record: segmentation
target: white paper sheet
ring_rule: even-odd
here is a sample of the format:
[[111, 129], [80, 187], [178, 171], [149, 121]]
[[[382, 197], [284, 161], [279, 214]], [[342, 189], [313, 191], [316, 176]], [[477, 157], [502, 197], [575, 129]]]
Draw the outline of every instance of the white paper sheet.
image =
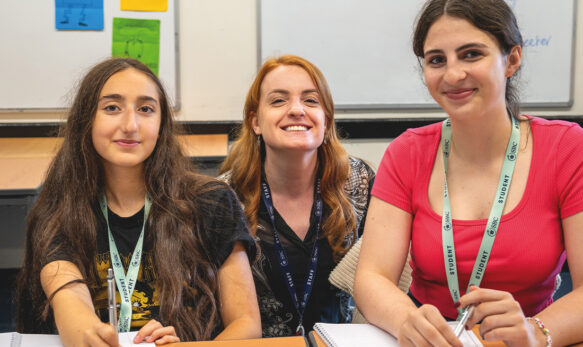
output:
[[[0, 334], [0, 346], [21, 347], [64, 347], [60, 339], [59, 335], [33, 334], [22, 334], [15, 332], [5, 333]], [[138, 331], [133, 332], [119, 333], [119, 342], [121, 346], [126, 347], [136, 346], [143, 347], [154, 347], [155, 343], [146, 343], [134, 344], [133, 340]]]
[[[396, 338], [376, 326], [369, 324], [340, 324], [316, 323], [313, 328], [329, 347], [375, 346], [398, 347], [398, 343]], [[465, 347], [479, 347], [483, 346], [472, 331], [466, 330], [462, 334], [460, 338]], [[449, 326], [454, 329], [458, 322], [448, 322]]]

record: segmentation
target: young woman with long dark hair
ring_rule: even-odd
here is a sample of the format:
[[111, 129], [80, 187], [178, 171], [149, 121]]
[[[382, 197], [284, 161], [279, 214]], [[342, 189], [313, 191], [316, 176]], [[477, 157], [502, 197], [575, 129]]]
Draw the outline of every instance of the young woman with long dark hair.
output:
[[184, 340], [228, 339], [260, 337], [259, 316], [249, 262], [255, 258], [255, 244], [247, 230], [243, 213], [233, 192], [225, 184], [193, 172], [177, 141], [175, 127], [169, 102], [160, 81], [144, 64], [132, 59], [112, 58], [93, 67], [82, 80], [64, 128], [64, 141], [51, 166], [39, 195], [30, 213], [27, 225], [25, 259], [18, 283], [18, 330], [27, 333], [51, 333], [57, 328], [65, 345], [118, 345], [116, 330], [108, 322], [106, 277], [108, 268], [113, 268], [118, 286], [120, 331], [139, 330], [135, 342], [147, 341], [159, 344]]
[[[412, 48], [422, 64], [427, 89], [448, 117], [446, 121], [407, 131], [390, 144], [380, 165], [369, 210], [355, 281], [355, 299], [359, 308], [370, 322], [397, 336], [402, 346], [462, 345], [445, 321], [454, 320], [473, 305], [466, 329], [480, 322], [479, 332], [486, 341], [502, 340], [509, 346], [561, 346], [583, 341], [582, 321], [583, 281], [583, 171], [583, 130], [577, 124], [521, 115], [514, 80], [521, 65], [523, 41], [513, 12], [504, 0], [429, 0], [418, 18]], [[556, 277], [563, 265], [567, 257], [573, 281], [573, 291], [553, 302]], [[411, 245], [412, 284], [408, 296], [399, 290], [396, 285]]]

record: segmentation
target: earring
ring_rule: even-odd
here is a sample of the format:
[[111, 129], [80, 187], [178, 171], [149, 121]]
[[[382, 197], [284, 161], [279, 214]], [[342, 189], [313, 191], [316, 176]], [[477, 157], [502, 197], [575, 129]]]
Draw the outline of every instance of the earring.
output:
[[256, 139], [257, 146], [260, 146], [261, 144], [261, 135], [257, 135], [257, 141]]

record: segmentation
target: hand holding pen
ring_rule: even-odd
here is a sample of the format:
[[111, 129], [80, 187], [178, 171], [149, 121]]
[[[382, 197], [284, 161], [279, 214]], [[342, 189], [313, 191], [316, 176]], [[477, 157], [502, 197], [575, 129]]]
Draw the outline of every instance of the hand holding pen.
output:
[[[527, 321], [520, 305], [510, 293], [506, 291], [486, 288], [480, 288], [476, 286], [471, 286], [468, 293], [464, 294], [460, 299], [460, 307], [468, 308], [473, 305], [476, 309], [468, 315], [465, 325], [473, 326], [475, 324], [480, 323], [479, 330], [479, 334], [484, 341], [502, 341], [509, 346], [524, 346], [526, 341], [535, 341], [537, 330], [531, 329]], [[487, 319], [495, 315], [496, 319]]]
[[463, 347], [462, 343], [456, 336], [453, 330], [435, 305], [426, 304], [411, 310], [403, 316], [404, 320], [398, 332], [398, 342], [399, 346], [423, 346], [430, 342], [430, 345], [438, 345], [459, 347]]
[[463, 310], [461, 319], [459, 321], [454, 331], [455, 334], [458, 339], [461, 335], [464, 330], [466, 330], [465, 327], [468, 320], [473, 313], [475, 306], [473, 305], [469, 305]]
[[[164, 326], [156, 320], [151, 320], [141, 328], [136, 335], [133, 342], [137, 344], [143, 342], [154, 343], [158, 344], [175, 343], [180, 342], [180, 341], [173, 326]], [[115, 333], [119, 333], [118, 325], [118, 321], [116, 297], [116, 284], [113, 270], [109, 267], [107, 279], [109, 323], [114, 327]], [[104, 342], [111, 343], [111, 339], [106, 341], [109, 337], [100, 336], [100, 340]], [[116, 334], [115, 338], [116, 346], [118, 338]]]
[[100, 320], [95, 324], [83, 331], [83, 338], [82, 336], [83, 345], [90, 346], [119, 346], [118, 330], [117, 323], [116, 290], [115, 280], [113, 271], [110, 267], [107, 274], [107, 289], [108, 301], [109, 323], [105, 323]]

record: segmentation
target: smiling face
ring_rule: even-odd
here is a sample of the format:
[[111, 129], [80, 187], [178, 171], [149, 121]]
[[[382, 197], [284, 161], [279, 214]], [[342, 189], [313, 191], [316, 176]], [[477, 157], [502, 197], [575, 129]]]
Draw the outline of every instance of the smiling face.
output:
[[259, 103], [256, 113], [252, 114], [252, 125], [254, 133], [262, 136], [268, 153], [277, 151], [294, 150], [316, 152], [318, 147], [322, 144], [326, 127], [326, 119], [324, 110], [321, 104], [321, 97], [309, 74], [301, 67], [293, 65], [281, 65], [274, 69], [266, 75], [261, 85]]
[[104, 85], [100, 93], [97, 110], [92, 127], [92, 140], [95, 149], [102, 159], [104, 166], [117, 167], [142, 167], [144, 162], [152, 153], [156, 144], [160, 127], [161, 117], [159, 94], [156, 84], [145, 74], [133, 68], [129, 68], [113, 74]]
[[502, 54], [495, 37], [477, 28], [466, 20], [445, 15], [435, 21], [428, 31], [424, 46], [424, 73], [428, 91], [449, 116], [469, 117], [473, 115], [487, 114], [495, 110], [506, 110], [505, 95], [507, 78], [516, 72], [520, 65], [521, 51], [519, 46], [514, 47], [508, 56]]

